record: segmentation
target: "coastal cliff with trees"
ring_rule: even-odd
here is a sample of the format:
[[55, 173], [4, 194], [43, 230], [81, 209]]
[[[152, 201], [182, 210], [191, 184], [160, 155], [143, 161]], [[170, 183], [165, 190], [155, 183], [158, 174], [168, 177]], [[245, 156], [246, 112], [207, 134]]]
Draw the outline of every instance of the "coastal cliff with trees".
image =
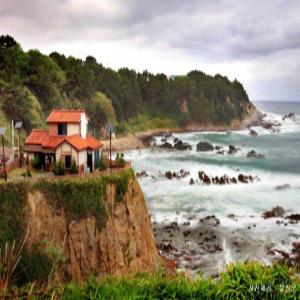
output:
[[95, 57], [89, 56], [84, 60], [54, 52], [48, 56], [35, 49], [25, 52], [13, 37], [1, 35], [0, 40], [0, 118], [1, 124], [8, 125], [12, 119], [23, 119], [25, 133], [29, 133], [32, 128], [45, 127], [45, 118], [53, 108], [84, 108], [89, 114], [91, 121], [91, 128], [95, 129], [97, 136], [101, 135], [101, 129], [105, 128], [107, 122], [114, 122], [119, 133], [131, 132], [157, 128], [183, 128], [190, 125], [197, 126], [208, 124], [218, 126], [228, 126], [235, 121], [241, 121], [250, 116], [256, 109], [250, 101], [242, 84], [236, 80], [231, 81], [226, 77], [219, 75], [211, 76], [199, 71], [191, 71], [187, 75], [169, 77], [163, 74], [153, 74], [147, 71], [140, 73], [126, 68], [122, 68], [116, 71], [105, 67], [96, 61]]

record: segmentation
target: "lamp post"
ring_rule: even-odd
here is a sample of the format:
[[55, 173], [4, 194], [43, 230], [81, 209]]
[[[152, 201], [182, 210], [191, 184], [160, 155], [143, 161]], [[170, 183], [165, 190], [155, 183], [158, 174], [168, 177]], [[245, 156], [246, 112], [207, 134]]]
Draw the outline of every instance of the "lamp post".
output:
[[111, 144], [112, 134], [114, 131], [114, 125], [111, 123], [110, 122], [107, 126], [107, 131], [109, 132], [110, 146], [109, 154], [109, 158], [110, 164], [109, 162], [110, 170], [112, 166], [111, 163], [112, 162], [111, 155]]
[[6, 164], [5, 155], [4, 139], [4, 133], [5, 135], [6, 128], [2, 127], [0, 127], [0, 134], [2, 137], [2, 141], [3, 157], [4, 173], [4, 177], [6, 182], [7, 180]]
[[18, 131], [18, 149], [19, 163], [20, 169], [22, 166], [22, 159], [20, 145], [20, 133], [22, 126], [22, 121], [17, 121], [15, 125], [15, 127]]

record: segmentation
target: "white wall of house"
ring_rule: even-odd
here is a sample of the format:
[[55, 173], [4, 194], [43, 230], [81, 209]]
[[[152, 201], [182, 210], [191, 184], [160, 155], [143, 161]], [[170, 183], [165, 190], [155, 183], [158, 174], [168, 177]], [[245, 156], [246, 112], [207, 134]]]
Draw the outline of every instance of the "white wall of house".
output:
[[67, 126], [67, 132], [68, 136], [70, 136], [76, 134], [80, 134], [80, 124], [78, 124], [68, 123]]
[[88, 121], [85, 113], [81, 113], [80, 131], [81, 137], [85, 139], [86, 138], [87, 130]]
[[68, 143], [64, 143], [57, 147], [56, 152], [56, 161], [57, 161], [61, 160], [64, 164], [64, 156], [69, 155], [71, 155], [73, 161], [74, 159], [76, 163], [76, 165], [78, 165], [79, 159], [78, 151], [69, 144]]
[[82, 150], [84, 151], [80, 151], [78, 157], [79, 155], [79, 161], [78, 165], [82, 165], [86, 163], [87, 163], [87, 150]]

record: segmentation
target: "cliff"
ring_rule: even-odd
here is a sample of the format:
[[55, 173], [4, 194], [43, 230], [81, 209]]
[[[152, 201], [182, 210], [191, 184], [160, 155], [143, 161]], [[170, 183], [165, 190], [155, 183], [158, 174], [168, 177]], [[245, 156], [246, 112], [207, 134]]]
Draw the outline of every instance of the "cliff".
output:
[[[120, 195], [118, 184], [115, 178], [104, 177], [99, 179], [85, 180], [80, 182], [80, 187], [84, 190], [93, 190], [92, 184], [100, 185], [105, 182], [104, 194], [99, 190], [98, 199], [105, 206], [95, 213], [88, 208], [85, 212], [79, 211], [77, 216], [66, 209], [75, 210], [78, 203], [71, 198], [75, 194], [77, 182], [72, 182], [75, 186], [71, 193], [66, 183], [50, 182], [36, 183], [26, 187], [27, 192], [24, 201], [25, 220], [22, 229], [29, 232], [26, 242], [26, 251], [37, 251], [42, 254], [49, 253], [49, 245], [63, 257], [61, 277], [70, 278], [78, 280], [85, 279], [90, 273], [96, 276], [111, 275], [122, 275], [144, 271], [153, 272], [158, 268], [160, 261], [157, 251], [146, 204], [142, 190], [133, 176], [128, 180], [126, 191]], [[67, 203], [62, 204], [61, 192], [63, 192]], [[82, 203], [87, 203], [83, 197]], [[61, 184], [65, 188], [58, 188]], [[56, 190], [49, 193], [49, 189]]]

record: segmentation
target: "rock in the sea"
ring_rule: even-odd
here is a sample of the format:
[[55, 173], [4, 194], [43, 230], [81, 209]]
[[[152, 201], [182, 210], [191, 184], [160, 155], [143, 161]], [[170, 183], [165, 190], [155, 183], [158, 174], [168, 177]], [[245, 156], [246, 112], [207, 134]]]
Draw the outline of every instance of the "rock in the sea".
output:
[[295, 117], [295, 113], [290, 113], [288, 114], [283, 116], [282, 120], [284, 120], [288, 118], [294, 119]]
[[145, 171], [140, 171], [142, 172], [137, 172], [136, 175], [137, 178], [147, 177], [150, 175]]
[[165, 177], [171, 180], [173, 177], [173, 173], [171, 171], [167, 171], [165, 174]]
[[258, 153], [254, 150], [252, 150], [248, 152], [247, 155], [248, 158], [263, 159], [265, 158], [265, 155], [261, 154], [262, 153]]
[[229, 145], [229, 149], [228, 154], [233, 154], [237, 152], [238, 150], [235, 146], [231, 145]]
[[300, 214], [291, 214], [291, 215], [286, 217], [286, 218], [291, 220], [292, 221], [298, 221], [296, 222], [300, 221]]
[[255, 130], [251, 129], [250, 128], [249, 135], [252, 136], [258, 136], [258, 134]]
[[238, 177], [238, 181], [240, 181], [242, 183], [249, 183], [248, 180], [248, 176], [247, 176], [243, 174], [239, 174]]
[[222, 155], [226, 154], [225, 153], [225, 150], [219, 150], [221, 151], [217, 151], [216, 153]]
[[263, 216], [266, 220], [266, 218], [283, 217], [284, 213], [285, 215], [285, 211], [282, 207], [276, 206], [278, 207], [274, 207], [271, 211], [267, 211], [263, 213]]
[[221, 185], [227, 184], [226, 183], [225, 179], [222, 175], [222, 178], [221, 176], [218, 183]]
[[172, 144], [168, 142], [165, 142], [159, 146], [160, 148], [171, 149], [173, 148]]
[[195, 183], [194, 179], [192, 177], [190, 180], [190, 184], [189, 182], [190, 185], [194, 185]]
[[182, 142], [183, 141], [179, 140], [174, 144], [174, 149], [183, 151], [186, 150], [191, 150], [192, 148], [192, 146], [190, 144]]
[[206, 151], [212, 151], [214, 150], [214, 146], [210, 143], [205, 141], [201, 142], [199, 142], [196, 146], [196, 150], [199, 151], [203, 152]]
[[208, 175], [205, 174], [203, 178], [203, 182], [207, 184], [211, 184], [211, 180], [208, 176]]
[[203, 218], [199, 220], [199, 223], [211, 225], [215, 226], [219, 226], [220, 225], [220, 221], [219, 219], [214, 216], [216, 215], [210, 215], [212, 216], [208, 216]]
[[275, 187], [274, 189], [278, 191], [283, 191], [291, 188], [292, 187], [288, 184], [283, 184], [285, 185], [280, 185]]
[[221, 146], [215, 146], [215, 150], [220, 150], [224, 147]]

